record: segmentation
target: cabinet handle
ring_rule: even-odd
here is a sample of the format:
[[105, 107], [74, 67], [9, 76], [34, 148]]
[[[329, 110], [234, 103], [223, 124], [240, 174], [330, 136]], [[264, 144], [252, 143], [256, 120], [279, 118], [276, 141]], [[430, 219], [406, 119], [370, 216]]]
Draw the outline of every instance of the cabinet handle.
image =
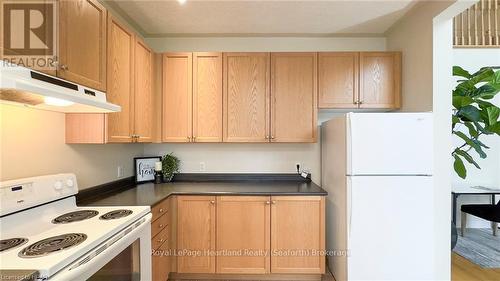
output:
[[160, 223], [159, 228], [163, 228], [163, 224], [161, 224]]
[[215, 201], [210, 201], [211, 204], [215, 204]]
[[273, 199], [272, 204], [276, 204], [276, 200], [275, 202]]
[[161, 209], [160, 207], [159, 212], [162, 213], [163, 211], [162, 207]]
[[196, 140], [196, 136], [193, 136], [192, 138], [194, 143]]
[[187, 138], [189, 143], [190, 141], [191, 143], [191, 137], [189, 136]]
[[267, 135], [266, 134], [265, 139], [269, 139], [269, 135]]
[[271, 136], [271, 139], [274, 140], [276, 138], [273, 136]]
[[162, 239], [158, 239], [160, 240], [157, 240], [157, 242], [161, 243], [165, 240]]
[[266, 201], [266, 204], [269, 205], [270, 203], [270, 201]]
[[363, 101], [358, 101], [358, 104], [361, 104], [359, 105], [363, 104]]
[[60, 66], [61, 69], [67, 71], [65, 70], [69, 70], [69, 67], [67, 65], [63, 64]]

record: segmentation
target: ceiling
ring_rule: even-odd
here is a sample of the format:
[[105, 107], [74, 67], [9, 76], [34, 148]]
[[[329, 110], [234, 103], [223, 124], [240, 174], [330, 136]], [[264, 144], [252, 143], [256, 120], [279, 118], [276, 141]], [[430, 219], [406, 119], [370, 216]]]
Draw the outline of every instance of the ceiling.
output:
[[175, 0], [106, 0], [107, 3], [136, 28], [146, 37], [193, 36], [323, 36], [371, 34], [376, 35], [382, 34], [400, 18], [412, 7], [416, 0], [378, 0], [364, 1], [354, 0], [316, 1], [312, 0], [292, 1], [244, 1], [236, 0], [230, 1], [188, 0], [183, 5]]

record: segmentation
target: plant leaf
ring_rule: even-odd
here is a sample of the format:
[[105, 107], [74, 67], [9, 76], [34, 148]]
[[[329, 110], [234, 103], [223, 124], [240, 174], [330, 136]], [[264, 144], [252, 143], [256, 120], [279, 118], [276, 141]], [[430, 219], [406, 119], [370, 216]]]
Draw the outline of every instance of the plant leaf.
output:
[[471, 96], [475, 98], [476, 99], [480, 98], [483, 99], [491, 99], [495, 97], [495, 96], [499, 91], [499, 90], [495, 88], [490, 84], [485, 84], [480, 87], [472, 92]]
[[496, 71], [492, 77], [491, 81], [490, 79], [490, 84], [495, 88], [500, 90], [500, 71]]
[[462, 160], [456, 155], [453, 157], [455, 158], [454, 165], [454, 169], [457, 174], [457, 175], [463, 179], [465, 179], [467, 175], [467, 172], [464, 164]]
[[488, 126], [484, 129], [492, 133], [494, 133], [500, 136], [500, 122], [499, 122], [495, 123], [495, 124], [491, 126]]
[[458, 149], [457, 149], [453, 152], [461, 156], [470, 163], [474, 165], [477, 169], [481, 169], [480, 167], [470, 154], [465, 151]]
[[484, 159], [487, 156], [485, 152], [481, 149], [481, 145], [475, 142], [467, 136], [462, 132], [458, 131], [454, 131], [453, 134], [457, 135], [459, 137], [463, 140], [464, 140], [466, 144], [473, 148], [480, 156], [480, 157]]
[[489, 149], [491, 148], [487, 146], [479, 140], [477, 139], [472, 139], [473, 142], [481, 147], [483, 147], [487, 149]]
[[496, 106], [492, 104], [492, 103], [484, 101], [480, 99], [474, 99], [474, 102], [478, 104], [480, 108], [483, 108], [481, 109], [487, 108], [491, 106]]
[[475, 101], [470, 97], [468, 96], [453, 96], [452, 102], [453, 106], [457, 109], [461, 109], [461, 108], [471, 104]]
[[484, 67], [486, 68], [481, 68], [480, 70], [473, 74], [471, 75], [474, 76], [470, 79], [470, 83], [473, 85], [476, 85], [477, 83], [491, 81], [491, 80], [495, 74], [491, 67]]
[[496, 124], [498, 119], [500, 115], [500, 108], [496, 107], [497, 106], [487, 107], [486, 109], [488, 120], [487, 118], [488, 124], [489, 126]]
[[481, 117], [480, 112], [477, 108], [471, 105], [466, 105], [468, 106], [463, 107], [459, 110], [458, 115], [463, 117], [467, 119], [466, 121], [475, 121], [475, 122], [479, 121]]
[[470, 73], [459, 66], [453, 66], [453, 76], [457, 76], [467, 78], [469, 79], [473, 77], [472, 76]]
[[469, 122], [465, 122], [464, 125], [468, 128], [469, 134], [470, 135], [475, 138], [479, 136], [479, 132], [478, 132], [473, 124], [474, 123]]

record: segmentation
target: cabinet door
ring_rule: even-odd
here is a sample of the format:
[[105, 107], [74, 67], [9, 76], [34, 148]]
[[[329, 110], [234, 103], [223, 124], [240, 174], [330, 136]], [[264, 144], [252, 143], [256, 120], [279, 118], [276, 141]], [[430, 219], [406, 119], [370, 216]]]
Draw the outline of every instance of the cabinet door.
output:
[[270, 81], [269, 70], [269, 53], [224, 53], [223, 82], [224, 100], [223, 104], [224, 142], [269, 142], [269, 85]]
[[109, 113], [107, 126], [108, 132], [108, 142], [131, 142], [133, 133], [134, 109], [133, 107], [134, 103], [133, 93], [134, 87], [134, 45], [135, 40], [134, 34], [111, 16], [108, 16], [108, 39], [107, 86], [107, 101], [117, 104], [121, 106], [121, 112], [113, 113]]
[[71, 1], [65, 0], [59, 2], [59, 45], [60, 51], [59, 66], [57, 72], [57, 76], [89, 87], [104, 91], [106, 90], [106, 17], [106, 9], [96, 0], [85, 0]]
[[217, 200], [217, 251], [221, 253], [226, 250], [228, 253], [241, 251], [241, 255], [222, 255], [217, 257], [217, 273], [261, 274], [270, 273], [270, 198], [261, 196], [219, 196]]
[[271, 112], [271, 142], [315, 142], [317, 130], [317, 53], [272, 53], [271, 58], [271, 99], [272, 103]]
[[134, 55], [135, 59], [135, 74], [134, 107], [134, 133], [137, 137], [137, 142], [152, 142], [153, 108], [153, 103], [152, 80], [153, 76], [152, 67], [153, 54], [151, 49], [145, 45], [143, 41], [137, 38], [135, 45], [135, 51]]
[[[275, 253], [271, 259], [271, 273], [310, 274], [323, 274], [325, 271], [325, 257], [316, 251], [324, 251], [325, 247], [325, 210], [324, 197], [318, 196], [276, 196], [272, 198], [271, 213], [271, 252]], [[293, 251], [288, 255], [280, 255], [280, 253], [289, 253], [286, 251]]]
[[353, 52], [331, 52], [329, 53], [319, 53], [318, 63], [319, 65], [318, 82], [319, 108], [357, 108], [358, 94], [359, 59], [359, 53]]
[[178, 196], [178, 221], [177, 248], [181, 253], [185, 250], [191, 252], [191, 255], [180, 255], [177, 259], [179, 273], [215, 273], [215, 256], [213, 253], [215, 250], [215, 218], [215, 202], [216, 198], [212, 196]]
[[193, 53], [193, 140], [196, 142], [222, 142], [222, 57], [222, 53]]
[[165, 253], [168, 253], [169, 249], [168, 244], [169, 246], [169, 241], [165, 241], [157, 250], [153, 248], [152, 265], [152, 281], [167, 281], [170, 271], [170, 267], [169, 256]]
[[163, 56], [163, 93], [162, 142], [190, 142], [192, 134], [192, 53], [165, 53]]
[[400, 107], [401, 83], [401, 53], [397, 52], [362, 52], [360, 55], [360, 108], [389, 108], [391, 109]]

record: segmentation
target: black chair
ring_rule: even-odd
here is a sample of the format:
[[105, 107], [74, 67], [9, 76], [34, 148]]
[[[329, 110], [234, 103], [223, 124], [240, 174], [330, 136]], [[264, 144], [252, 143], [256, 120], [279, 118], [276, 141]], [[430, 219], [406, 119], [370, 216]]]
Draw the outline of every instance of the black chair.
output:
[[498, 224], [500, 221], [500, 200], [496, 205], [492, 204], [469, 204], [461, 206], [461, 235], [464, 236], [467, 220], [467, 213], [477, 217], [490, 221], [494, 236], [496, 236], [498, 231]]

